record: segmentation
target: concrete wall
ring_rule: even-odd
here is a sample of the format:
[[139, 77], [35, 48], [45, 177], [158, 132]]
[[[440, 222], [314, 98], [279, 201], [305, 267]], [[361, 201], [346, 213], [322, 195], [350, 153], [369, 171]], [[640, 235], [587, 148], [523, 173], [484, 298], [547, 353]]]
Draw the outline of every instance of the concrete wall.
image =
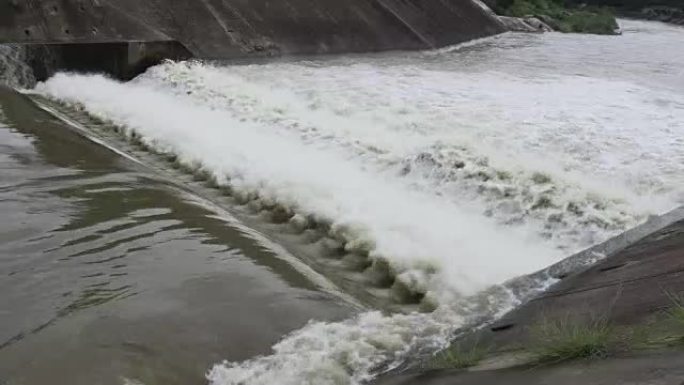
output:
[[0, 0], [0, 42], [96, 42], [130, 40], [150, 40], [171, 39], [136, 17], [126, 14], [115, 9], [108, 2], [97, 0]]
[[0, 42], [35, 44], [54, 43], [105, 43], [135, 41], [178, 41], [195, 57], [219, 59], [300, 54], [335, 53], [434, 48], [503, 32], [503, 26], [484, 9], [472, 0], [116, 0], [0, 0]]
[[122, 41], [100, 42], [70, 42], [31, 44], [22, 44], [24, 59], [32, 70], [36, 80], [44, 80], [48, 78], [58, 70], [65, 70], [83, 73], [106, 73], [119, 79], [128, 80], [136, 76], [149, 67], [157, 64], [164, 59], [181, 60], [193, 57], [180, 43], [171, 40], [151, 41]]

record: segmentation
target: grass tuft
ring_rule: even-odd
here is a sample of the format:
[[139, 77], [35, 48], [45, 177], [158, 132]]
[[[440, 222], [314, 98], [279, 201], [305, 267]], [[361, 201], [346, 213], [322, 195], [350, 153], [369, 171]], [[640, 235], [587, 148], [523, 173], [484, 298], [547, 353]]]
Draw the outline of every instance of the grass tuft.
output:
[[[680, 331], [684, 331], [684, 298], [680, 295], [673, 294], [668, 292], [667, 295], [671, 300], [671, 304], [670, 308], [666, 311], [667, 317], [672, 324]], [[684, 338], [681, 339], [684, 341]]]
[[431, 369], [465, 369], [476, 365], [485, 358], [490, 351], [490, 348], [483, 346], [477, 341], [462, 341], [454, 343], [446, 349], [436, 354], [429, 364]]
[[539, 362], [559, 362], [576, 359], [583, 359], [604, 358], [608, 356], [614, 339], [614, 329], [604, 317], [599, 319], [585, 322], [575, 322], [568, 319], [544, 320], [532, 329], [532, 335], [535, 342], [532, 350]]

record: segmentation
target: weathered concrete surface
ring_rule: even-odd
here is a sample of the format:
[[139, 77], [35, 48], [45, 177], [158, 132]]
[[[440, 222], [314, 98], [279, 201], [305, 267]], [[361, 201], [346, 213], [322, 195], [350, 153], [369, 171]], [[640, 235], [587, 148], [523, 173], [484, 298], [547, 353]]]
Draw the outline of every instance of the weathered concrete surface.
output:
[[146, 23], [99, 1], [76, 1], [1, 0], [0, 5], [0, 43], [10, 43], [19, 48], [38, 80], [43, 80], [58, 70], [64, 70], [86, 72], [104, 72], [118, 78], [129, 79], [150, 65], [156, 64], [164, 58], [181, 59], [189, 58], [193, 55], [178, 42]]
[[542, 317], [546, 318], [571, 316], [577, 320], [606, 317], [613, 323], [619, 325], [637, 324], [654, 313], [672, 305], [672, 300], [668, 294], [677, 293], [684, 293], [684, 219], [668, 226], [636, 242], [624, 249], [583, 271], [570, 275], [541, 295], [520, 308], [510, 313], [491, 326], [494, 340], [500, 346], [515, 342], [524, 342], [528, 337], [530, 328]]
[[47, 43], [82, 43], [81, 49], [92, 43], [177, 41], [195, 57], [219, 59], [298, 54], [362, 52], [388, 50], [434, 48], [503, 32], [505, 28], [487, 10], [473, 0], [198, 0], [192, 1], [170, 0], [0, 0], [0, 43], [42, 44]]
[[471, 372], [454, 370], [407, 374], [381, 381], [376, 385], [551, 385], [682, 385], [684, 381], [684, 351], [668, 351], [655, 354], [642, 355], [591, 362], [576, 362], [560, 366]]
[[[478, 333], [477, 337], [481, 344], [489, 346], [496, 352], [515, 351], [534, 345], [533, 329], [546, 319], [561, 319], [579, 323], [602, 318], [616, 326], [646, 325], [674, 304], [672, 297], [684, 294], [684, 220], [679, 220], [632, 243], [592, 266], [569, 275], [545, 292]], [[381, 380], [378, 385], [440, 384], [485, 384], [489, 385], [534, 384], [666, 384], [681, 385], [684, 381], [684, 351], [680, 349], [663, 353], [644, 353], [630, 357], [619, 357], [592, 363], [573, 363], [560, 366], [481, 371], [477, 372], [441, 371], [400, 373]], [[676, 210], [672, 214], [680, 215], [683, 210]], [[671, 215], [665, 215], [662, 220], [667, 220]], [[659, 225], [655, 218], [653, 226]]]

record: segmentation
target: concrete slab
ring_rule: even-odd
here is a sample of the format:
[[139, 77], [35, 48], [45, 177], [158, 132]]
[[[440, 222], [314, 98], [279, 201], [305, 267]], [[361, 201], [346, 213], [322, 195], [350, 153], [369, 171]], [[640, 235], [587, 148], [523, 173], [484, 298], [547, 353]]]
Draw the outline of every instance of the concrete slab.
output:
[[462, 371], [439, 371], [404, 374], [377, 382], [377, 385], [508, 385], [627, 385], [684, 385], [684, 351], [667, 351], [647, 355], [617, 358], [592, 362], [576, 362], [559, 366], [474, 372]]
[[671, 294], [684, 293], [684, 221], [678, 221], [636, 242], [624, 249], [585, 270], [566, 277], [547, 291], [518, 309], [508, 314], [492, 325], [489, 329], [491, 337], [498, 347], [514, 343], [523, 344], [529, 337], [529, 329], [542, 318], [561, 318], [570, 316], [578, 321], [604, 316], [617, 325], [631, 325], [640, 323], [647, 317], [672, 305]]
[[[629, 330], [634, 327], [654, 328], [654, 320], [664, 319], [665, 310], [673, 306], [673, 297], [684, 295], [684, 220], [679, 220], [660, 228], [660, 223], [682, 213], [680, 209], [662, 218], [654, 218], [654, 222], [646, 227], [656, 229], [648, 235], [627, 245], [618, 247], [619, 241], [609, 241], [616, 252], [594, 265], [570, 274], [548, 290], [469, 338], [476, 338], [480, 344], [491, 347], [492, 353], [485, 363], [469, 371], [449, 370], [422, 371], [413, 369], [405, 373], [394, 373], [377, 381], [377, 385], [425, 385], [488, 384], [525, 385], [548, 384], [561, 385], [592, 384], [660, 384], [684, 385], [684, 346], [667, 350], [632, 350], [633, 353], [619, 352], [610, 358], [601, 360], [567, 362], [558, 365], [530, 366], [531, 359], [502, 361], [520, 354], [529, 354], [529, 347], [535, 345], [534, 329], [544, 320], [567, 320], [580, 323], [602, 318], [615, 327]], [[507, 369], [487, 370], [508, 365]], [[632, 231], [632, 235], [640, 233], [644, 229]]]
[[0, 2], [0, 43], [51, 43], [177, 40], [198, 58], [228, 58], [293, 54], [339, 53], [410, 49], [423, 49], [447, 45], [504, 32], [504, 28], [493, 15], [473, 0], [348, 0], [344, 1], [328, 0], [313, 1], [307, 0], [204, 0], [190, 1], [168, 0], [100, 0], [96, 1], [76, 0], [10, 0]]

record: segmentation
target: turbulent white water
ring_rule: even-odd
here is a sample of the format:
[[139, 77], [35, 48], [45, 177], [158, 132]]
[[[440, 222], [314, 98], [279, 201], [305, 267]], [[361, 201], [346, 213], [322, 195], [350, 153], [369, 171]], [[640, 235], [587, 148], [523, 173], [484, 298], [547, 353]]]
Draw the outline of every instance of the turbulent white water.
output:
[[[226, 66], [191, 63], [165, 63], [130, 83], [119, 83], [100, 76], [61, 74], [38, 86], [37, 91], [77, 106], [142, 136], [142, 140], [159, 151], [177, 153], [181, 161], [210, 170], [220, 184], [229, 184], [237, 193], [257, 195], [263, 207], [282, 206], [296, 214], [292, 221], [314, 220], [331, 225], [330, 235], [344, 242], [347, 250], [369, 253], [371, 259], [387, 261], [401, 283], [437, 299], [441, 306], [435, 313], [386, 316], [369, 312], [339, 324], [311, 323], [274, 346], [274, 354], [245, 362], [218, 364], [208, 375], [214, 384], [356, 384], [368, 379], [376, 366], [399, 361], [415, 347], [444, 345], [451, 331], [464, 323], [461, 298], [513, 277], [540, 269], [576, 251], [627, 229], [684, 201], [684, 69], [684, 29], [652, 23], [624, 22], [624, 36], [608, 37], [551, 34], [539, 35], [504, 35], [481, 43], [434, 52], [372, 56], [262, 65]], [[498, 311], [516, 302], [494, 299]]]

